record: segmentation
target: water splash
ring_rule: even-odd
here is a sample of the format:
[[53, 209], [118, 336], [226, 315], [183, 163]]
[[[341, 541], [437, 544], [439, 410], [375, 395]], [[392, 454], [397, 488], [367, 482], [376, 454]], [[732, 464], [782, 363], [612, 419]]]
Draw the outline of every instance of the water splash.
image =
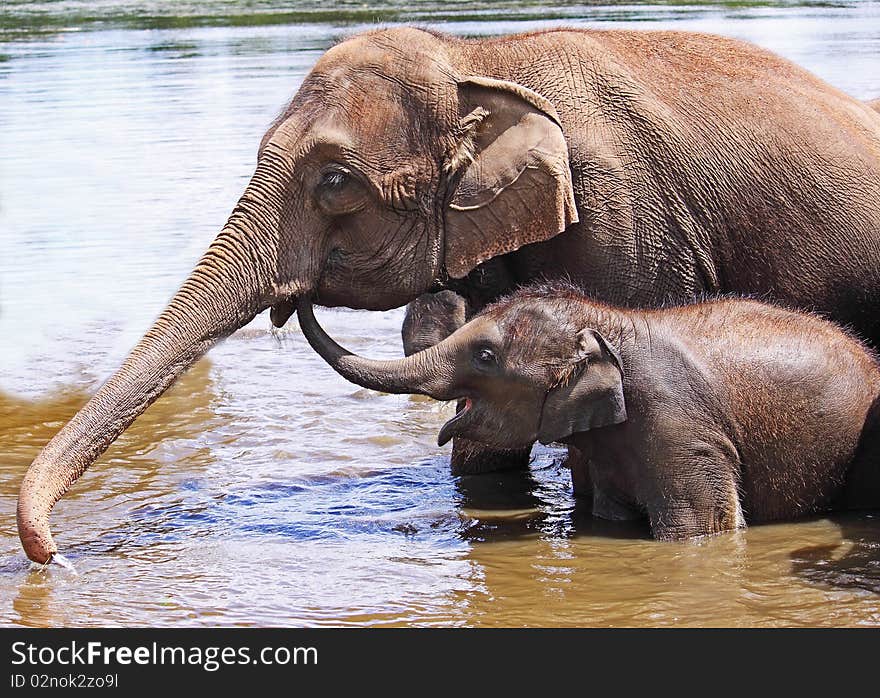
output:
[[44, 568], [53, 563], [61, 567], [75, 576], [79, 576], [77, 571], [73, 563], [61, 554], [56, 552], [52, 557], [49, 562], [42, 566]]

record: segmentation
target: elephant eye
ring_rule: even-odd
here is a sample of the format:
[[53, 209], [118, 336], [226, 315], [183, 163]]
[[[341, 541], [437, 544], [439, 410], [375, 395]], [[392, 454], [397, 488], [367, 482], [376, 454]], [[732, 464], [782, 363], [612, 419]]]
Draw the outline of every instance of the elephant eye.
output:
[[347, 182], [349, 178], [348, 172], [338, 169], [334, 169], [323, 173], [321, 177], [321, 187], [328, 190], [332, 191], [341, 189]]
[[497, 359], [495, 353], [490, 349], [485, 347], [476, 351], [474, 357], [478, 366], [485, 368], [491, 367], [497, 364]]
[[340, 165], [331, 165], [320, 174], [315, 191], [315, 197], [320, 207], [327, 213], [331, 215], [350, 213], [360, 209], [365, 205], [366, 191], [357, 176], [348, 169]]

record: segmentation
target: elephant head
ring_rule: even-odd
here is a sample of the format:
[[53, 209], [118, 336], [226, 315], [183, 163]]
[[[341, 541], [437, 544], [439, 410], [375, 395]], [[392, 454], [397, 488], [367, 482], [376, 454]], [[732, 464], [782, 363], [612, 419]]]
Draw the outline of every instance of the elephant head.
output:
[[261, 140], [255, 173], [231, 216], [189, 277], [117, 371], [39, 454], [24, 477], [17, 512], [20, 538], [29, 559], [45, 564], [57, 550], [48, 524], [55, 503], [110, 444], [195, 361], [214, 344], [269, 307], [276, 327], [287, 322], [299, 297], [313, 297], [323, 305], [381, 310], [401, 306], [449, 277], [459, 278], [487, 259], [554, 236], [577, 220], [566, 144], [556, 111], [547, 99], [524, 86], [471, 71], [466, 44], [423, 31], [405, 28], [366, 33], [335, 46], [320, 59], [292, 100]]
[[450, 290], [444, 290], [437, 293], [428, 293], [420, 296], [408, 305], [401, 331], [405, 356], [414, 354], [438, 343], [466, 323], [467, 303], [462, 297]]
[[491, 307], [438, 344], [403, 359], [376, 361], [357, 356], [337, 345], [316, 322], [309, 302], [303, 299], [298, 310], [299, 322], [310, 345], [343, 377], [363, 387], [393, 393], [421, 393], [439, 400], [465, 399], [465, 407], [441, 429], [437, 444], [442, 445], [454, 437], [463, 437], [498, 448], [522, 448], [538, 440], [545, 443], [564, 440], [574, 434], [623, 422], [627, 419], [623, 388], [623, 367], [621, 357], [599, 330], [574, 317], [549, 311], [541, 301], [520, 303], [508, 300]]

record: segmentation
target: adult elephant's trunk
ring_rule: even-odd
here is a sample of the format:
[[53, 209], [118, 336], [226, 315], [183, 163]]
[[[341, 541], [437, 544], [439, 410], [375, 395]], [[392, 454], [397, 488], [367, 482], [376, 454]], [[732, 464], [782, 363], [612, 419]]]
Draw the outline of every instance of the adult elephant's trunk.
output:
[[441, 400], [452, 399], [458, 395], [450, 394], [454, 381], [454, 365], [451, 359], [452, 348], [457, 340], [454, 335], [431, 347], [408, 357], [394, 360], [371, 360], [356, 355], [337, 344], [320, 326], [315, 319], [311, 303], [307, 298], [301, 298], [297, 307], [297, 315], [304, 335], [311, 346], [332, 368], [349, 381], [366, 388], [389, 393], [414, 393], [423, 394]]
[[39, 563], [47, 563], [57, 551], [49, 526], [49, 516], [56, 502], [97, 458], [146, 408], [168, 389], [181, 374], [218, 341], [245, 324], [272, 302], [277, 284], [278, 215], [271, 204], [281, 192], [268, 163], [261, 164], [230, 219], [162, 313], [126, 359], [121, 367], [38, 455], [24, 477], [18, 502], [17, 517], [20, 538], [28, 558]]

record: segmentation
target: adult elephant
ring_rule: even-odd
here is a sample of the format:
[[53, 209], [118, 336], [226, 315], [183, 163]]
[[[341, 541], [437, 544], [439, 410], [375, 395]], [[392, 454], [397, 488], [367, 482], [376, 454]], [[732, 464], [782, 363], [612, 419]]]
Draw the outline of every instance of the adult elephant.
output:
[[175, 296], [114, 375], [40, 453], [24, 477], [18, 505], [18, 528], [26, 554], [44, 563], [57, 551], [47, 522], [53, 505], [115, 438], [212, 345], [270, 306], [273, 324], [284, 325], [303, 295], [321, 304], [381, 310], [403, 305], [427, 290], [453, 286], [464, 293], [479, 283], [481, 263], [501, 264], [513, 284], [539, 276], [567, 276], [600, 297], [619, 304], [651, 304], [721, 291], [765, 294], [828, 313], [876, 340], [880, 337], [880, 114], [794, 65], [754, 46], [725, 38], [687, 33], [558, 30], [487, 40], [461, 40], [410, 27], [372, 31], [339, 44], [324, 55], [261, 141], [257, 169], [229, 220]]

